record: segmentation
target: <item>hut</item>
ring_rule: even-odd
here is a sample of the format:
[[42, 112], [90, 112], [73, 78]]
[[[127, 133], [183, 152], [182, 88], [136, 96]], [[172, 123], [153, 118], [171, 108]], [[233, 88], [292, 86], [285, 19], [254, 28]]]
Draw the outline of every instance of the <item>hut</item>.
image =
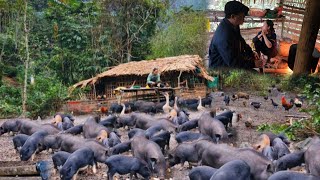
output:
[[[142, 88], [146, 87], [146, 80], [149, 73], [156, 67], [158, 68], [161, 75], [161, 81], [173, 88], [177, 88], [181, 96], [187, 96], [188, 94], [192, 94], [196, 92], [200, 95], [204, 96], [206, 91], [206, 82], [212, 82], [214, 78], [209, 76], [203, 64], [203, 60], [197, 55], [183, 55], [181, 56], [161, 58], [150, 60], [134, 61], [118, 65], [89, 79], [81, 81], [70, 87], [69, 91], [71, 92], [77, 88], [91, 87], [90, 92], [85, 96], [89, 100], [96, 100], [104, 96], [104, 98], [111, 102], [116, 100], [115, 90], [120, 87], [124, 87], [129, 88], [129, 87]], [[135, 95], [129, 93], [123, 96], [123, 100], [132, 100]], [[143, 93], [144, 99], [149, 93]]]

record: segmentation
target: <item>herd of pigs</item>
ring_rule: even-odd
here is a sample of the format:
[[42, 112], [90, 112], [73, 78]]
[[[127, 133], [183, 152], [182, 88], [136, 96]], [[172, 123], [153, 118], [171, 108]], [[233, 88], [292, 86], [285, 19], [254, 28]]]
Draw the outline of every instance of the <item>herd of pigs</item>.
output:
[[[96, 173], [99, 163], [104, 163], [107, 167], [106, 171], [109, 179], [113, 179], [115, 174], [123, 175], [130, 174], [130, 179], [137, 178], [149, 179], [154, 178], [165, 179], [174, 178], [167, 175], [171, 167], [178, 165], [189, 170], [188, 177], [192, 180], [267, 180], [313, 180], [320, 179], [320, 137], [314, 137], [307, 149], [294, 152], [289, 151], [290, 141], [282, 134], [274, 134], [270, 132], [263, 133], [252, 147], [244, 148], [238, 148], [228, 144], [228, 138], [233, 135], [230, 130], [236, 128], [241, 122], [241, 114], [227, 109], [207, 108], [197, 108], [201, 111], [199, 118], [189, 119], [188, 104], [196, 100], [174, 98], [174, 102], [164, 102], [160, 105], [152, 105], [153, 108], [160, 107], [157, 112], [166, 111], [168, 104], [173, 107], [167, 112], [163, 112], [163, 117], [148, 113], [150, 102], [140, 101], [118, 105], [113, 103], [109, 109], [109, 115], [104, 117], [98, 116], [90, 116], [83, 124], [75, 125], [76, 120], [73, 116], [64, 114], [56, 114], [51, 123], [43, 124], [28, 120], [14, 119], [5, 121], [0, 128], [0, 135], [7, 133], [16, 134], [12, 139], [14, 146], [22, 161], [33, 160], [34, 156], [43, 151], [52, 151], [52, 162], [61, 179], [75, 179], [79, 171], [87, 170], [87, 173]], [[294, 172], [288, 169], [305, 164], [307, 173]], [[120, 128], [124, 129], [128, 140], [124, 141], [119, 132]], [[201, 105], [211, 105], [210, 99], [203, 98]], [[170, 147], [169, 142], [173, 140], [177, 142], [177, 147]], [[130, 112], [124, 111], [130, 106]], [[189, 167], [183, 165], [188, 161]]]

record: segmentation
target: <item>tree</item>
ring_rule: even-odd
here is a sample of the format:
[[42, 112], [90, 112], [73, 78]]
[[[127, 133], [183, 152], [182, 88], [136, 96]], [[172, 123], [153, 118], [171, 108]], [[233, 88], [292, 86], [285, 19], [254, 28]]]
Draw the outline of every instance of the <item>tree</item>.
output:
[[163, 27], [160, 27], [159, 31], [156, 36], [153, 37], [151, 43], [152, 54], [147, 58], [150, 59], [161, 57], [175, 56], [179, 55], [188, 54], [197, 54], [204, 58], [207, 48], [208, 37], [206, 29], [207, 21], [204, 13], [192, 11], [191, 9], [186, 9], [177, 13], [171, 14], [168, 22], [164, 23]]
[[320, 8], [320, 1], [307, 0], [306, 6], [306, 10], [304, 14], [304, 17], [301, 30], [300, 35], [297, 52], [296, 56], [296, 60], [294, 65], [294, 69], [293, 71], [295, 75], [297, 75], [305, 73], [309, 73], [310, 68], [311, 64], [310, 60], [312, 59], [312, 55], [316, 41], [320, 25], [320, 20], [319, 22], [320, 16], [319, 10]]
[[125, 1], [121, 0], [105, 0], [103, 4], [103, 10], [101, 18], [103, 19], [102, 24], [102, 28], [107, 28], [108, 33], [109, 37], [106, 43], [114, 50], [112, 54], [112, 58], [115, 62], [115, 64], [126, 62], [133, 60], [138, 60], [145, 59], [146, 55], [150, 53], [150, 49], [149, 45], [150, 39], [155, 33], [156, 24], [158, 21], [161, 15], [168, 7], [169, 1], [165, 0], [129, 0]]
[[26, 57], [24, 63], [25, 67], [23, 91], [22, 106], [22, 116], [25, 117], [26, 115], [27, 110], [26, 106], [27, 96], [27, 84], [29, 64], [29, 41], [28, 37], [29, 31], [27, 25], [28, 0], [24, 0], [24, 5], [25, 3], [24, 10], [24, 16], [23, 21], [24, 27], [25, 39]]

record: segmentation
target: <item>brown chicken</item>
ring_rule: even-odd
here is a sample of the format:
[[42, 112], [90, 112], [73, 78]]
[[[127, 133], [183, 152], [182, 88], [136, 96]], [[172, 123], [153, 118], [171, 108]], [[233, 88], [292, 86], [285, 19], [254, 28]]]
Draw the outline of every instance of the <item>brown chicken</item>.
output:
[[100, 112], [103, 114], [107, 114], [108, 112], [108, 107], [102, 106], [100, 108]]
[[285, 109], [286, 111], [290, 111], [288, 110], [292, 108], [294, 104], [290, 102], [290, 103], [287, 102], [284, 96], [283, 95], [281, 99], [282, 105]]

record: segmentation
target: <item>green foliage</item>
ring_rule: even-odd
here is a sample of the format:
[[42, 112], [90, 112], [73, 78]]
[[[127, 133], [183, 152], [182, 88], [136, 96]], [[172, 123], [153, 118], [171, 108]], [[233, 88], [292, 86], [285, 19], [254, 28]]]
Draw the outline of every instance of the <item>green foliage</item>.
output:
[[21, 106], [17, 105], [20, 104], [21, 104], [21, 91], [20, 89], [13, 86], [2, 85], [1, 87], [0, 85], [0, 97], [1, 95], [0, 102], [0, 118], [4, 118], [13, 117], [19, 115], [20, 115], [21, 111], [22, 111]]
[[259, 125], [257, 129], [257, 131], [262, 132], [272, 132], [276, 134], [284, 133], [290, 140], [296, 140], [296, 138], [293, 132], [293, 128], [290, 128], [289, 125], [281, 123], [282, 124], [274, 123], [272, 124], [264, 123], [260, 125]]
[[154, 36], [151, 42], [151, 48], [152, 54], [147, 58], [151, 59], [161, 57], [165, 57], [181, 55], [186, 54], [197, 54], [204, 58], [206, 53], [208, 38], [206, 30], [207, 26], [207, 22], [205, 14], [206, 13], [190, 11], [182, 11], [178, 13], [173, 14], [168, 17], [169, 21], [164, 24], [164, 28], [160, 29], [156, 36]]
[[[36, 76], [34, 85], [28, 85], [28, 92], [27, 111], [29, 117], [35, 118], [38, 116], [44, 117], [58, 111], [62, 106], [64, 101], [67, 97], [67, 89], [61, 82], [57, 81], [55, 77], [45, 76]], [[6, 118], [18, 116], [22, 113], [21, 100], [21, 88], [16, 87], [7, 85], [2, 85], [0, 88], [0, 96], [2, 97], [0, 100], [0, 118]]]
[[29, 90], [28, 88], [29, 93], [28, 95], [29, 97], [27, 103], [27, 108], [29, 115], [29, 116], [34, 118], [38, 116], [42, 116], [43, 117], [47, 115], [49, 115], [55, 112], [59, 111], [59, 110], [63, 104], [64, 101], [67, 97], [67, 88], [60, 82], [54, 77], [46, 76], [37, 76], [35, 79], [35, 84], [33, 85], [29, 85]]
[[292, 76], [286, 77], [282, 80], [280, 84], [283, 90], [298, 92], [298, 93], [302, 92], [305, 88], [305, 86], [309, 84], [311, 85], [316, 83], [320, 83], [320, 78], [315, 75], [301, 75], [299, 76]]
[[[168, 7], [168, 0], [125, 0], [127, 1], [119, 0], [105, 0], [102, 4], [104, 12], [101, 17], [104, 22], [102, 25], [103, 30], [108, 33], [103, 38], [103, 44], [105, 44], [107, 49], [103, 48], [104, 52], [108, 52], [112, 54], [114, 63], [118, 64], [119, 63], [127, 62], [131, 60], [139, 60], [146, 59], [146, 56], [150, 54], [150, 40], [155, 33], [155, 29], [158, 21], [162, 16]], [[109, 52], [111, 48], [113, 51]]]

